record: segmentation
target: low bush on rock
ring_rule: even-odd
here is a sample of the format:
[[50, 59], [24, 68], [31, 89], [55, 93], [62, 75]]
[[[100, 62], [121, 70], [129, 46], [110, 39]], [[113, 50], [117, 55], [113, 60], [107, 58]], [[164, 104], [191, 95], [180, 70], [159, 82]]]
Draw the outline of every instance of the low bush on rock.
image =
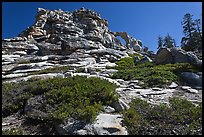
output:
[[85, 68], [80, 67], [76, 69], [76, 73], [85, 73]]
[[172, 82], [182, 82], [180, 78], [179, 79], [179, 74], [184, 71], [197, 72], [201, 69], [194, 66], [193, 66], [188, 63], [167, 64], [163, 65], [157, 65], [153, 62], [149, 62], [140, 64], [136, 64], [134, 61], [133, 57], [125, 57], [127, 58], [123, 58], [119, 61], [115, 63], [119, 66], [113, 67], [118, 70], [120, 70], [113, 75], [112, 78], [117, 78], [127, 80], [135, 79], [140, 80], [143, 82], [144, 82], [143, 88], [146, 87], [153, 87], [155, 86], [162, 87], [162, 86], [170, 84]]
[[15, 63], [20, 64], [30, 64], [32, 62], [29, 60], [22, 60], [18, 62]]
[[202, 104], [196, 105], [198, 106], [195, 105], [191, 102], [181, 98], [175, 97], [171, 98], [170, 97], [169, 105], [164, 104], [156, 105], [151, 105], [149, 104], [145, 101], [138, 98], [134, 100], [130, 103], [130, 109], [127, 109], [129, 110], [123, 112], [124, 118], [124, 123], [127, 127], [128, 133], [131, 135], [198, 135], [202, 134]]
[[18, 111], [18, 110], [22, 110], [24, 104], [24, 100], [30, 98], [28, 97], [32, 97], [32, 95], [29, 91], [28, 93], [27, 90], [28, 86], [27, 86], [26, 82], [21, 82], [21, 84], [13, 83], [2, 83], [2, 117], [10, 115]]
[[23, 135], [23, 131], [19, 129], [13, 129], [15, 128], [11, 129], [5, 130], [2, 131], [2, 135]]
[[139, 53], [135, 52], [137, 53], [129, 54], [130, 57], [136, 57], [136, 56], [140, 58], [140, 60], [143, 56]]
[[33, 72], [30, 74], [35, 75], [39, 74], [52, 73], [62, 73], [69, 70], [71, 67], [72, 66], [59, 66], [57, 67], [49, 68], [41, 70], [36, 72]]
[[6, 116], [13, 113], [17, 112], [19, 109], [23, 109], [23, 102], [28, 99], [34, 96], [39, 95], [44, 95], [43, 103], [39, 104], [41, 106], [38, 106], [39, 110], [49, 115], [51, 121], [56, 122], [62, 121], [66, 118], [70, 118], [70, 117], [86, 121], [90, 121], [94, 120], [98, 112], [103, 109], [102, 105], [110, 105], [114, 101], [118, 99], [118, 97], [115, 93], [116, 85], [102, 79], [94, 77], [88, 78], [80, 76], [76, 76], [74, 77], [62, 78], [58, 78], [42, 80], [37, 80], [33, 79], [19, 83], [3, 83], [2, 90], [2, 105], [3, 115]]
[[131, 57], [127, 57], [123, 58], [119, 61], [115, 63], [119, 66], [115, 67], [118, 69], [129, 68], [133, 68], [135, 66], [134, 59]]

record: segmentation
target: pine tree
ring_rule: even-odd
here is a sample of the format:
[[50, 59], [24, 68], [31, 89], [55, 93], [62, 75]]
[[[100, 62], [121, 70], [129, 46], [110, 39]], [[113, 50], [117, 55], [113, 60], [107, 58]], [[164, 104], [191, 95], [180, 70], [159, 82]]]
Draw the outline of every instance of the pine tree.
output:
[[196, 19], [195, 21], [196, 29], [196, 33], [197, 31], [201, 39], [202, 35], [201, 30], [201, 26], [200, 19]]
[[186, 14], [185, 14], [182, 22], [183, 28], [183, 32], [185, 36], [185, 37], [189, 38], [192, 37], [192, 31], [193, 33], [196, 29], [195, 28], [195, 24], [192, 18], [194, 16], [192, 14], [188, 13]]
[[173, 45], [173, 47], [177, 47], [175, 39], [172, 39]]
[[175, 41], [168, 33], [167, 35], [164, 39], [164, 43], [163, 46], [169, 48], [171, 48], [175, 46]]
[[192, 15], [188, 13], [186, 14], [185, 14], [182, 22], [183, 28], [184, 37], [182, 38], [181, 43], [181, 48], [187, 51], [202, 50], [202, 35], [200, 19], [193, 20], [192, 17], [194, 15]]
[[158, 38], [158, 48], [156, 49], [159, 49], [163, 47], [163, 40], [162, 36], [159, 35]]

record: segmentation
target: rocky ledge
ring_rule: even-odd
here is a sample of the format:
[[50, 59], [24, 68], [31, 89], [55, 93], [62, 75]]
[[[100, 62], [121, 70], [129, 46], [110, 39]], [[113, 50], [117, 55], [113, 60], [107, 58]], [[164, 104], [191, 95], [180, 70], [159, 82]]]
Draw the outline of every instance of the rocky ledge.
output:
[[[23, 113], [19, 115], [20, 111], [6, 115], [2, 115], [2, 131], [14, 128], [21, 128], [26, 131], [25, 134], [74, 134], [85, 135], [89, 134], [94, 135], [128, 135], [128, 128], [123, 124], [123, 115], [119, 112], [130, 109], [129, 103], [134, 99], [139, 98], [146, 101], [151, 104], [157, 104], [162, 103], [169, 104], [169, 97], [180, 96], [194, 103], [202, 102], [202, 72], [182, 72], [181, 77], [186, 81], [182, 84], [173, 82], [163, 87], [149, 87], [143, 88], [142, 81], [135, 79], [130, 80], [116, 79], [112, 77], [118, 71], [115, 66], [118, 66], [118, 61], [131, 55], [140, 55], [133, 57], [135, 62], [139, 64], [150, 62], [154, 62], [158, 65], [172, 63], [189, 63], [198, 67], [202, 66], [202, 61], [197, 58], [193, 53], [186, 52], [177, 48], [170, 49], [166, 48], [161, 49], [155, 54], [149, 51], [142, 50], [142, 41], [131, 37], [125, 32], [113, 32], [108, 29], [108, 21], [101, 18], [99, 14], [93, 11], [84, 8], [71, 12], [67, 12], [60, 10], [48, 10], [39, 8], [36, 17], [36, 22], [24, 31], [20, 33], [18, 37], [2, 40], [2, 80], [3, 84], [12, 82], [17, 83], [35, 78], [45, 79], [52, 78], [64, 78], [78, 76], [84, 76], [88, 78], [95, 77], [109, 81], [110, 83], [114, 83], [117, 87], [115, 91], [119, 97], [117, 101], [113, 102], [111, 106], [104, 106], [104, 110], [98, 114], [94, 122], [90, 123], [85, 123], [71, 118], [61, 123], [50, 126], [40, 121], [33, 121], [29, 123], [27, 117], [29, 117], [27, 113]], [[37, 95], [26, 99], [23, 110], [32, 109], [30, 113], [34, 115], [38, 114], [37, 107], [44, 100]], [[118, 36], [125, 40], [126, 44], [124, 46], [117, 37]], [[3, 107], [6, 99], [2, 98], [3, 102], [2, 111], [5, 111]]]

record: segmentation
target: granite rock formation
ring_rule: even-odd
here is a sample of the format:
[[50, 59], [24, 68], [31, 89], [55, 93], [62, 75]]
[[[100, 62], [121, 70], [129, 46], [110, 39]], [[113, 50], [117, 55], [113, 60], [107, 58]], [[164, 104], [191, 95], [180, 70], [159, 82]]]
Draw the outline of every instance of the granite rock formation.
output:
[[161, 48], [157, 51], [157, 55], [155, 61], [158, 64], [163, 64], [174, 63], [172, 64], [177, 63], [188, 63], [199, 66], [202, 66], [202, 60], [198, 59], [198, 57], [194, 54], [191, 52], [187, 52], [179, 48], [174, 47], [172, 48]]

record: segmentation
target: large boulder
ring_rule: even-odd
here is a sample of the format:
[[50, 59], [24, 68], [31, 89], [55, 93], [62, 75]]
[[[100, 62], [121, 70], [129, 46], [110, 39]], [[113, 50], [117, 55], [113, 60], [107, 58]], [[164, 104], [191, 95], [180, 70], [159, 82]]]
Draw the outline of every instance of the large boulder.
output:
[[122, 119], [122, 115], [107, 114], [102, 114], [98, 115], [96, 119], [98, 120], [94, 123], [93, 127], [97, 135], [127, 135], [127, 131], [121, 124]]
[[147, 56], [146, 55], [141, 59], [137, 61], [135, 58], [136, 63], [139, 64], [143, 63], [152, 62], [152, 59], [151, 59]]
[[156, 64], [168, 64], [173, 62], [173, 58], [171, 54], [171, 50], [168, 48], [160, 48], [157, 52], [157, 54], [155, 60]]
[[157, 53], [155, 60], [156, 63], [159, 64], [177, 63], [189, 63], [194, 65], [201, 66], [202, 64], [202, 60], [199, 60], [196, 55], [195, 55], [191, 52], [186, 52], [186, 51], [176, 47], [172, 47], [174, 48], [160, 48]]
[[50, 118], [50, 115], [47, 113], [42, 111], [41, 109], [42, 105], [41, 104], [45, 102], [45, 98], [44, 95], [39, 95], [28, 99], [25, 104], [23, 112], [27, 118], [29, 118], [39, 120], [45, 120]]
[[202, 60], [198, 59], [198, 57], [194, 54], [191, 52], [187, 52], [188, 59], [188, 63], [189, 62], [194, 65], [196, 65], [202, 67]]
[[180, 75], [183, 80], [183, 81], [192, 86], [195, 86], [202, 87], [202, 72], [195, 74], [197, 73], [189, 72], [182, 72]]
[[173, 58], [173, 63], [181, 63], [188, 62], [188, 58], [187, 53], [183, 50], [179, 48], [171, 48], [171, 54]]
[[98, 115], [96, 119], [93, 123], [84, 123], [84, 122], [72, 119], [69, 119], [62, 124], [56, 125], [55, 126], [56, 131], [57, 129], [58, 134], [63, 135], [70, 135], [68, 134], [77, 135], [126, 135], [128, 134], [126, 128], [122, 126], [122, 115], [118, 114], [104, 114], [102, 113]]

